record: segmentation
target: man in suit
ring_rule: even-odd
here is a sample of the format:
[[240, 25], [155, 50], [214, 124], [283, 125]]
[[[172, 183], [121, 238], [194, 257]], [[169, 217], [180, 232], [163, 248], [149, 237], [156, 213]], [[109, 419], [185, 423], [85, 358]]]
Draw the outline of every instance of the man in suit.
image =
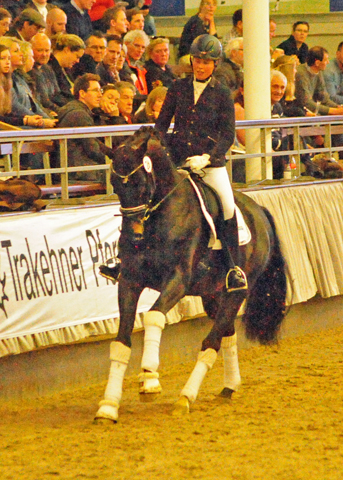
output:
[[203, 181], [216, 190], [222, 202], [225, 224], [222, 240], [225, 244], [223, 251], [228, 269], [226, 284], [228, 292], [247, 289], [247, 281], [244, 272], [234, 263], [229, 247], [237, 247], [238, 240], [234, 198], [228, 174], [225, 166], [226, 160], [225, 155], [234, 141], [235, 131], [235, 118], [233, 101], [231, 97], [230, 90], [213, 77], [214, 70], [222, 52], [222, 48], [218, 39], [211, 35], [205, 34], [197, 37], [193, 42], [190, 51], [194, 76], [175, 81], [168, 92], [155, 126], [163, 135], [167, 134], [171, 121], [174, 116], [174, 129], [169, 143], [175, 165], [181, 165], [185, 163], [193, 170], [202, 172]]
[[93, 28], [91, 20], [89, 15], [88, 10], [92, 7], [96, 0], [71, 0], [71, 2], [62, 7], [65, 12], [67, 16], [67, 22], [66, 29], [67, 33], [74, 34], [78, 36], [85, 41], [89, 37], [92, 32]]

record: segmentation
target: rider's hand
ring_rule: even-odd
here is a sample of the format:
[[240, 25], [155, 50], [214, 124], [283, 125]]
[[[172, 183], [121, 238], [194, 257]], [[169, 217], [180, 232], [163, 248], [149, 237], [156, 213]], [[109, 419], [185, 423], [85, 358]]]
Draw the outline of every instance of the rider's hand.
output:
[[210, 164], [209, 157], [210, 159], [210, 154], [205, 154], [201, 155], [198, 155], [186, 158], [186, 165], [190, 167], [193, 170], [200, 170]]

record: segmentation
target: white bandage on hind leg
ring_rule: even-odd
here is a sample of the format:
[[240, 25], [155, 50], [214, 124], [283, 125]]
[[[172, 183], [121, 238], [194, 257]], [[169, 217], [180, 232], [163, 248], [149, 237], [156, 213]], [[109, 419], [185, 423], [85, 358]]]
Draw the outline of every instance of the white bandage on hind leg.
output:
[[229, 337], [223, 337], [221, 346], [223, 359], [224, 371], [224, 387], [228, 388], [234, 391], [238, 390], [241, 383], [241, 378], [239, 368], [238, 356], [237, 345], [237, 337], [236, 333]]
[[211, 369], [215, 362], [217, 357], [217, 352], [213, 349], [209, 348], [199, 353], [197, 362], [185, 386], [181, 392], [181, 396], [186, 396], [192, 404], [196, 399], [201, 385], [208, 371]]
[[120, 342], [115, 341], [111, 343], [110, 350], [110, 355], [111, 363], [109, 377], [105, 393], [105, 398], [104, 402], [111, 403], [118, 406], [120, 402], [122, 394], [122, 386], [124, 377], [130, 357], [131, 352], [131, 348], [124, 345]]
[[143, 370], [147, 370], [152, 372], [156, 372], [158, 368], [159, 364], [159, 353], [162, 331], [165, 325], [165, 316], [163, 313], [156, 311], [150, 311], [145, 314], [144, 319], [144, 327], [145, 331], [144, 338], [144, 349], [142, 358], [141, 367]]

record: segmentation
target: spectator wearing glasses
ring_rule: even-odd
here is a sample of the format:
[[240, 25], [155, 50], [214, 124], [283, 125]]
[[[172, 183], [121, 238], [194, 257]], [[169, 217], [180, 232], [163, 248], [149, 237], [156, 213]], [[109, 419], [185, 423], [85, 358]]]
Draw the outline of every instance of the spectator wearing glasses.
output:
[[308, 22], [302, 21], [298, 21], [293, 24], [291, 36], [285, 41], [280, 44], [276, 47], [283, 50], [285, 55], [296, 55], [299, 59], [300, 63], [303, 64], [306, 62], [309, 48], [305, 42], [309, 32], [309, 26]]
[[143, 56], [147, 46], [149, 45], [149, 38], [144, 31], [140, 30], [134, 30], [127, 33], [124, 38], [124, 44], [126, 45], [128, 53], [126, 59], [128, 65], [131, 70], [131, 75], [135, 85], [138, 91], [141, 95], [148, 95], [148, 90], [146, 78], [146, 71], [141, 60]]
[[106, 53], [107, 41], [103, 32], [99, 31], [94, 31], [88, 38], [85, 42], [86, 47], [84, 55], [80, 59], [80, 61], [76, 64], [74, 66], [71, 73], [74, 79], [86, 73], [91, 73], [95, 74], [97, 66], [103, 60]]
[[[72, 127], [90, 127], [95, 126], [94, 118], [92, 113], [93, 109], [99, 108], [103, 92], [100, 86], [99, 80], [99, 76], [87, 73], [76, 79], [74, 86], [74, 95], [75, 99], [70, 102], [61, 109], [59, 115], [60, 120], [59, 125], [61, 128]], [[112, 158], [114, 152], [97, 138], [81, 138], [68, 141], [68, 158], [69, 166], [80, 166], [101, 164], [105, 164], [106, 160], [106, 155]], [[71, 179], [94, 182], [104, 182], [105, 178], [104, 173], [100, 171], [89, 171], [87, 172], [76, 172], [69, 175]]]

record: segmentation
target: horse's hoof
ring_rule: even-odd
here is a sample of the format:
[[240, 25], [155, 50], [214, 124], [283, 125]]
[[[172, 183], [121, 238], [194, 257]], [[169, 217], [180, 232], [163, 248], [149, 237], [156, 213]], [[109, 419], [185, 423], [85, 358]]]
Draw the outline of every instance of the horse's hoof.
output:
[[94, 420], [94, 424], [104, 424], [117, 423], [118, 417], [118, 411], [119, 405], [114, 402], [110, 402], [106, 400], [104, 400], [99, 403], [100, 407], [95, 416]]
[[224, 387], [222, 391], [217, 395], [217, 399], [224, 402], [226, 401], [230, 401], [232, 399], [232, 395], [234, 392], [235, 391], [227, 387]]
[[179, 400], [174, 404], [174, 408], [172, 412], [172, 415], [175, 416], [183, 416], [189, 414], [190, 407], [188, 398], [185, 396], [181, 396]]
[[162, 388], [159, 382], [159, 376], [157, 372], [141, 372], [139, 375], [139, 392], [141, 401], [147, 403], [154, 401], [161, 392]]

